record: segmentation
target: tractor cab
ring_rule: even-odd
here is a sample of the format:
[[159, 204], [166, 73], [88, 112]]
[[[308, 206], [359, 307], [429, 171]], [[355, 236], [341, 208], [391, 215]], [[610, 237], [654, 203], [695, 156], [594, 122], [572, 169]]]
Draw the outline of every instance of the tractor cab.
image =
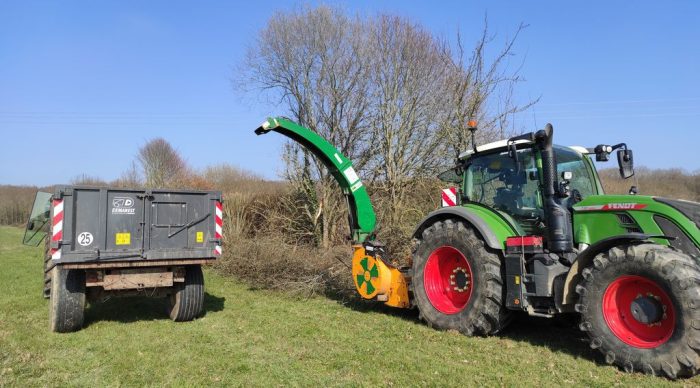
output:
[[[440, 175], [441, 179], [461, 184], [461, 200], [467, 202], [475, 202], [492, 208], [511, 221], [521, 229], [523, 234], [542, 234], [545, 224], [545, 219], [543, 202], [541, 157], [531, 143], [519, 143], [516, 150], [511, 149], [503, 142], [496, 142], [479, 147], [477, 152], [469, 151], [461, 154], [459, 166]], [[557, 175], [567, 179], [569, 190], [571, 194], [568, 200], [570, 206], [588, 196], [604, 193], [592, 162], [585, 152], [584, 147], [572, 147], [554, 146]]]

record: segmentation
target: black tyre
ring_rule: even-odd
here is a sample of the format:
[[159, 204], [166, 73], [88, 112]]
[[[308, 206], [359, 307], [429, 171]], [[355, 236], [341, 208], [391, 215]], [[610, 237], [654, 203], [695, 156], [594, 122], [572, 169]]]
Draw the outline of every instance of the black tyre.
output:
[[178, 283], [174, 288], [174, 292], [169, 296], [167, 312], [172, 320], [179, 322], [192, 320], [201, 314], [204, 302], [204, 279], [200, 265], [186, 267], [185, 279], [185, 283]]
[[503, 277], [500, 256], [486, 248], [483, 241], [471, 227], [459, 221], [446, 220], [437, 222], [424, 230], [415, 248], [413, 259], [413, 271], [412, 290], [421, 317], [433, 328], [457, 330], [466, 335], [489, 335], [497, 333], [509, 323], [511, 314], [504, 306]]
[[600, 351], [605, 357], [606, 362], [617, 365], [630, 373], [634, 371], [666, 376], [673, 379], [695, 375], [700, 367], [700, 268], [694, 258], [668, 247], [653, 244], [624, 245], [598, 255], [594, 260], [593, 266], [582, 271], [583, 280], [577, 287], [581, 302], [575, 306], [582, 316], [580, 328], [589, 335], [591, 347]]
[[85, 293], [85, 272], [82, 270], [69, 270], [63, 269], [59, 266], [54, 266], [51, 272], [51, 290], [49, 308], [49, 318], [51, 331], [56, 332], [72, 332], [81, 329], [84, 321]]

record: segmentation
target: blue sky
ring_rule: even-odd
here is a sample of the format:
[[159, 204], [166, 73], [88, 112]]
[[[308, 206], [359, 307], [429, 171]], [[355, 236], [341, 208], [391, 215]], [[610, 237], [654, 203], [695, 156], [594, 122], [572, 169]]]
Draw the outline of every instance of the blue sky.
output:
[[[279, 156], [282, 140], [280, 136], [257, 137], [251, 132], [265, 117], [281, 113], [279, 107], [233, 90], [229, 78], [273, 10], [290, 9], [305, 3], [272, 1], [239, 2], [119, 1], [1, 1], [0, 6], [0, 132], [4, 141], [0, 154], [0, 184], [61, 184], [82, 173], [110, 180], [118, 177], [134, 158], [139, 146], [149, 139], [161, 136], [169, 140], [195, 168], [226, 162], [275, 178], [282, 165]], [[337, 3], [351, 11], [366, 15], [383, 12], [405, 15], [443, 37], [453, 37], [459, 29], [467, 42], [475, 41], [486, 13], [492, 30], [502, 41], [522, 22], [531, 25], [517, 40], [516, 53], [526, 59], [521, 74], [528, 80], [515, 91], [519, 102], [542, 96], [539, 104], [517, 117], [517, 125], [530, 131], [550, 122], [555, 126], [557, 143], [587, 145], [625, 141], [634, 149], [637, 164], [658, 168], [681, 167], [691, 171], [700, 169], [698, 154], [700, 107], [700, 2], [603, 1], [573, 2], [476, 1], [466, 2], [347, 1]]]

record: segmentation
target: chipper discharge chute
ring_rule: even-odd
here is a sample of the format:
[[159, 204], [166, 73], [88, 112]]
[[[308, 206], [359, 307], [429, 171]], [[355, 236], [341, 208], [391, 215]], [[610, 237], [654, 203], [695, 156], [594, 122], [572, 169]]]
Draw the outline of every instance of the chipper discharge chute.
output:
[[[395, 307], [417, 307], [421, 318], [434, 328], [457, 330], [466, 335], [491, 335], [502, 331], [511, 321], [514, 310], [547, 319], [563, 314], [577, 314], [580, 318], [579, 328], [589, 336], [591, 347], [604, 355], [607, 362], [625, 369], [675, 378], [695, 375], [700, 368], [700, 203], [642, 195], [630, 188], [630, 195], [605, 195], [593, 161], [604, 162], [615, 152], [622, 178], [634, 176], [632, 151], [626, 144], [564, 147], [553, 144], [553, 126], [470, 149], [459, 155], [453, 168], [438, 177], [458, 186], [455, 203], [427, 214], [412, 236], [415, 240], [411, 270], [391, 266], [382, 247], [375, 238], [375, 214], [366, 191], [348, 159], [317, 134], [284, 118], [271, 118], [255, 131], [260, 134], [274, 130], [300, 143], [326, 165], [342, 188], [348, 201], [354, 251], [352, 275], [361, 297], [378, 300]], [[470, 124], [468, 129], [474, 133], [477, 126]]]
[[270, 118], [254, 131], [259, 135], [274, 131], [291, 138], [302, 145], [324, 163], [341, 187], [348, 203], [352, 245], [354, 250], [352, 262], [352, 273], [354, 282], [358, 292], [364, 299], [374, 299], [394, 307], [409, 307], [408, 282], [405, 270], [392, 266], [383, 256], [384, 248], [375, 238], [376, 216], [366, 189], [352, 166], [352, 162], [327, 141], [314, 132], [289, 120], [282, 118]]

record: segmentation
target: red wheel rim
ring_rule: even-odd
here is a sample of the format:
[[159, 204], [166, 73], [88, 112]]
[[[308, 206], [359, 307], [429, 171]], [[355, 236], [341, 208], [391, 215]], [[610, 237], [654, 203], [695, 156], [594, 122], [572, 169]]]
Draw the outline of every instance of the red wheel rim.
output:
[[424, 288], [431, 304], [439, 311], [445, 314], [455, 314], [463, 310], [469, 301], [473, 286], [473, 278], [471, 268], [465, 256], [456, 248], [449, 246], [443, 246], [433, 251], [427, 260], [424, 271]]
[[[675, 311], [671, 300], [668, 295], [656, 282], [644, 277], [633, 275], [626, 275], [617, 278], [608, 286], [603, 296], [603, 303], [602, 308], [605, 321], [613, 334], [626, 344], [639, 348], [654, 348], [668, 341], [673, 333], [675, 325]], [[658, 321], [650, 324], [638, 321], [633, 315], [632, 310], [634, 301], [644, 297], [653, 299], [662, 309], [663, 314]]]

